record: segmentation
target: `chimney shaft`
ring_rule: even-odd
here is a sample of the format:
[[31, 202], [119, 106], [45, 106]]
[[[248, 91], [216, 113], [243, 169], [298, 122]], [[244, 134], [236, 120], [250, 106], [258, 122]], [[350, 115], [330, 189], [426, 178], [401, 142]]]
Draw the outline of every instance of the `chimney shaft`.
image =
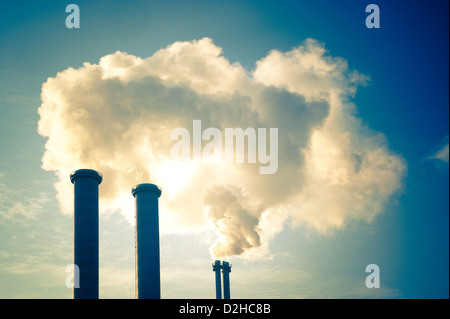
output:
[[224, 295], [224, 299], [230, 299], [230, 285], [229, 274], [231, 271], [231, 266], [229, 263], [229, 262], [224, 261], [223, 264], [223, 277]]
[[221, 285], [221, 273], [222, 265], [220, 264], [220, 260], [216, 260], [214, 264], [211, 266], [213, 266], [213, 270], [215, 273], [216, 292], [216, 299], [222, 299], [222, 295], [221, 290], [222, 290]]
[[99, 208], [98, 203], [99, 193], [98, 189], [99, 185], [102, 181], [102, 175], [95, 170], [85, 169], [81, 169], [71, 173], [70, 177], [71, 181], [74, 185], [74, 263], [78, 266], [79, 272], [79, 288], [74, 288], [74, 299], [98, 299], [99, 295]]
[[136, 265], [137, 281], [137, 295], [139, 299], [160, 299], [160, 257], [159, 234], [158, 199], [161, 195], [161, 191], [155, 184], [140, 184], [132, 188], [132, 193], [135, 198], [136, 204], [136, 256], [137, 261]]

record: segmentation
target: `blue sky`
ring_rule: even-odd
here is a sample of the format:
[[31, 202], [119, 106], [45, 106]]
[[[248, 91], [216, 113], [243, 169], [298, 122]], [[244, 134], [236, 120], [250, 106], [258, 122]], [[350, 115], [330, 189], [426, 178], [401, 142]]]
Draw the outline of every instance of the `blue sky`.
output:
[[[288, 52], [303, 44], [306, 38], [314, 39], [324, 46], [329, 56], [346, 59], [349, 70], [356, 70], [370, 79], [348, 100], [355, 105], [352, 115], [373, 132], [382, 132], [386, 141], [384, 147], [404, 161], [405, 169], [400, 186], [390, 194], [373, 220], [350, 220], [330, 233], [324, 234], [305, 224], [287, 220], [268, 242], [268, 253], [261, 260], [232, 256], [232, 297], [251, 298], [277, 297], [286, 298], [336, 297], [341, 298], [448, 298], [449, 233], [448, 210], [448, 104], [448, 1], [437, 1], [432, 4], [422, 1], [320, 1], [77, 1], [81, 14], [81, 29], [65, 28], [65, 3], [58, 1], [2, 1], [0, 9], [0, 298], [71, 298], [71, 291], [65, 287], [65, 266], [72, 262], [73, 217], [64, 213], [54, 185], [59, 180], [55, 172], [41, 168], [47, 139], [37, 132], [43, 82], [70, 67], [80, 69], [85, 61], [97, 65], [101, 58], [119, 51], [144, 59], [178, 41], [191, 41], [209, 37], [231, 64], [237, 62], [250, 74], [272, 50]], [[217, 236], [212, 230], [168, 231], [161, 238], [162, 278], [162, 298], [214, 298], [211, 258], [208, 249]], [[118, 212], [110, 212], [101, 218], [101, 279], [100, 296], [104, 298], [134, 298], [133, 278], [134, 262], [132, 225]], [[365, 25], [365, 5], [376, 2], [380, 8], [381, 29], [368, 29]], [[372, 263], [379, 265], [381, 274], [381, 289], [365, 288], [365, 266]], [[447, 156], [435, 157], [447, 145]], [[121, 234], [121, 243], [115, 242], [115, 234]], [[186, 264], [191, 266], [190, 275], [186, 273]]]

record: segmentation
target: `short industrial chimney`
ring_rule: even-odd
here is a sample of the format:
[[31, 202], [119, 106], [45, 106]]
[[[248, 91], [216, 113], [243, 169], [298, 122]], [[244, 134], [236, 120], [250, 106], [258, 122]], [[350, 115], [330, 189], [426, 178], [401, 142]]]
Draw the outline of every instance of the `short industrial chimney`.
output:
[[212, 264], [213, 268], [213, 270], [215, 273], [216, 292], [216, 299], [222, 299], [221, 276], [221, 272], [222, 266], [220, 262], [220, 260], [215, 260], [215, 262], [216, 263]]
[[98, 299], [99, 295], [99, 206], [98, 202], [99, 196], [99, 185], [102, 181], [102, 175], [95, 170], [85, 169], [80, 169], [70, 174], [70, 179], [74, 186], [74, 262], [79, 270], [79, 288], [74, 288], [74, 299]]
[[230, 285], [229, 274], [231, 271], [231, 264], [230, 266], [229, 262], [223, 261], [223, 267], [222, 265], [223, 271], [223, 277], [224, 295], [224, 299], [230, 299]]
[[135, 198], [136, 204], [136, 256], [137, 261], [136, 265], [137, 281], [137, 297], [140, 299], [160, 299], [160, 258], [159, 235], [158, 200], [161, 194], [159, 187], [153, 184], [146, 183], [137, 185], [132, 188], [132, 193]]

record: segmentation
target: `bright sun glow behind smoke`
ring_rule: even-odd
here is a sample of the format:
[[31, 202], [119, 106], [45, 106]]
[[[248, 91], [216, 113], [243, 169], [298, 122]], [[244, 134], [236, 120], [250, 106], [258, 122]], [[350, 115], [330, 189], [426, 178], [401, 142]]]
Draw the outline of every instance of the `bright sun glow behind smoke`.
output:
[[155, 166], [154, 175], [155, 179], [169, 201], [173, 200], [179, 193], [183, 189], [186, 187], [193, 174], [195, 174], [195, 168], [193, 163], [187, 162], [183, 162], [171, 160], [167, 160]]

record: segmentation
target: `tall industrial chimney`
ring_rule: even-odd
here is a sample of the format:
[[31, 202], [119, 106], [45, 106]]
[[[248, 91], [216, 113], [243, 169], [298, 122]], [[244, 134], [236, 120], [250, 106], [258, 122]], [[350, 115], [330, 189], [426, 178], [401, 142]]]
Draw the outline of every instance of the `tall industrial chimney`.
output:
[[230, 299], [230, 285], [229, 274], [231, 271], [231, 265], [228, 263], [230, 262], [223, 261], [223, 277], [224, 295], [224, 299]]
[[137, 281], [137, 297], [140, 299], [160, 299], [160, 258], [159, 235], [158, 200], [161, 194], [159, 187], [153, 184], [146, 183], [137, 185], [132, 188], [132, 193], [135, 198], [136, 204], [136, 256], [137, 261], [136, 265]]
[[222, 299], [221, 284], [221, 272], [222, 266], [220, 262], [220, 260], [215, 260], [215, 263], [211, 266], [213, 266], [213, 270], [215, 273], [216, 292], [216, 299]]
[[85, 169], [81, 169], [71, 173], [70, 179], [74, 186], [74, 263], [78, 266], [79, 272], [79, 288], [74, 288], [74, 299], [98, 299], [99, 295], [99, 208], [98, 204], [99, 192], [99, 185], [102, 181], [102, 175], [95, 170]]

